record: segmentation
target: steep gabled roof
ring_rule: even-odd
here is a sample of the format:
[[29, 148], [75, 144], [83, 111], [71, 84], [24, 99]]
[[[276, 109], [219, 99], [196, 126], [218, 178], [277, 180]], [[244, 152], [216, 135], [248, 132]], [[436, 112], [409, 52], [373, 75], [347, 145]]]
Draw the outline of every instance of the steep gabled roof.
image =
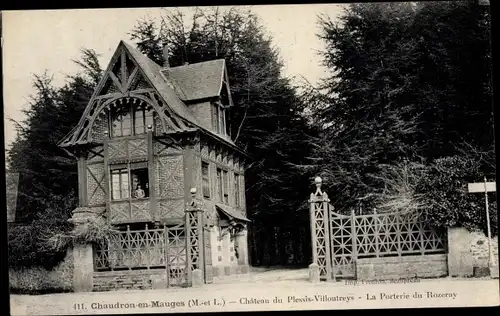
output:
[[180, 99], [184, 101], [192, 101], [209, 98], [217, 97], [221, 94], [221, 90], [225, 79], [225, 70], [226, 68], [224, 59], [217, 59], [209, 61], [169, 68], [163, 68], [161, 71], [164, 76], [173, 84]]
[[169, 107], [177, 114], [188, 121], [198, 126], [199, 124], [194, 116], [184, 103], [178, 96], [171, 82], [161, 74], [161, 67], [138, 50], [127, 43], [122, 41], [123, 44], [128, 50], [142, 69], [153, 86], [160, 94]]
[[[151, 88], [155, 90], [166, 106], [157, 111], [162, 120], [171, 122], [175, 120], [172, 133], [199, 130], [225, 142], [242, 152], [232, 141], [221, 138], [216, 134], [202, 127], [184, 101], [219, 96], [224, 82], [226, 82], [225, 88], [229, 90], [227, 79], [227, 72], [224, 60], [217, 60], [173, 68], [173, 71], [167, 71], [132, 46], [121, 40], [104, 74], [96, 88], [78, 124], [59, 142], [59, 146], [65, 147], [88, 144], [93, 142], [91, 130], [92, 125], [99, 115], [102, 109], [111, 107], [120, 98], [131, 96], [129, 89], [136, 75], [143, 78]], [[122, 69], [121, 79], [113, 72], [116, 66], [126, 66], [126, 59], [130, 59], [135, 65], [130, 73]], [[116, 88], [110, 101], [102, 98], [101, 92], [106, 91], [108, 81]]]

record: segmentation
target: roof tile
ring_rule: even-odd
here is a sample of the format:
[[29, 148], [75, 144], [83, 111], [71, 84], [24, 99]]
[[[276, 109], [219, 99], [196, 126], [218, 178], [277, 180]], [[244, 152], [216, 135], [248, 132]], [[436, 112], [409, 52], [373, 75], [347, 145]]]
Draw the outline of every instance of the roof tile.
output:
[[180, 99], [184, 101], [191, 101], [219, 96], [221, 89], [224, 76], [224, 72], [225, 62], [223, 58], [214, 60], [187, 65], [169, 68], [163, 68], [161, 71], [164, 76], [173, 83], [176, 91]]

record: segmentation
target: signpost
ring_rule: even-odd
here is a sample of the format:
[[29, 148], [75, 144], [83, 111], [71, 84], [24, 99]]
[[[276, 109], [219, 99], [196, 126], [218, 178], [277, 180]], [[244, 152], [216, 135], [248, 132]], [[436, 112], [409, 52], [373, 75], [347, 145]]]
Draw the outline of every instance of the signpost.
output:
[[487, 225], [488, 240], [489, 250], [489, 258], [488, 265], [490, 269], [491, 274], [491, 269], [493, 265], [493, 258], [492, 247], [491, 234], [490, 219], [489, 215], [488, 192], [496, 192], [496, 182], [488, 182], [485, 176], [483, 183], [468, 183], [468, 193], [479, 193], [484, 192], [485, 196], [486, 215]]

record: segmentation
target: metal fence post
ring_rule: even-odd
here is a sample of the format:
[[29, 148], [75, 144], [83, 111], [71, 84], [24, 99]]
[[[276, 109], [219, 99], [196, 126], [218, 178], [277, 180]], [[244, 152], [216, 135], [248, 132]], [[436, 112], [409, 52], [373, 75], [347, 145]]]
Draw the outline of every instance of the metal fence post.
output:
[[356, 265], [357, 259], [357, 244], [356, 225], [356, 221], [355, 210], [351, 208], [351, 230], [352, 250], [352, 255], [351, 259], [353, 263], [354, 269], [354, 277], [356, 280], [357, 269]]

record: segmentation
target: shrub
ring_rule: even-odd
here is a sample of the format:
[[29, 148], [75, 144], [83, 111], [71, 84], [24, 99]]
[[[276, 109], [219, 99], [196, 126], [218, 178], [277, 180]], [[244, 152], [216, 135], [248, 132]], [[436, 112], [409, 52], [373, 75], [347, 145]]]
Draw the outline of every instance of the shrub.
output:
[[[473, 182], [482, 182], [484, 174], [479, 160], [470, 157], [459, 155], [442, 158], [435, 160], [431, 167], [427, 171], [426, 176], [422, 178], [418, 186], [418, 191], [423, 194], [427, 205], [426, 210], [426, 216], [428, 221], [433, 225], [439, 227], [464, 227], [470, 230], [481, 230], [486, 233], [487, 231], [485, 209], [485, 199], [484, 194], [468, 192], [468, 183]], [[495, 193], [489, 193], [489, 208], [491, 228], [492, 235], [497, 235], [498, 225], [496, 195]]]
[[376, 178], [384, 183], [384, 188], [374, 195], [374, 202], [378, 212], [399, 212], [420, 211], [425, 210], [428, 206], [425, 198], [425, 194], [418, 192], [418, 185], [426, 175], [428, 167], [424, 164], [406, 161], [402, 161], [393, 165], [384, 165], [380, 166], [380, 174], [370, 176]]
[[[468, 182], [482, 182], [484, 173], [482, 161], [476, 157], [462, 154], [438, 159], [427, 165], [421, 163], [405, 162], [380, 167], [381, 172], [375, 176], [385, 184], [384, 188], [374, 195], [375, 204], [379, 212], [398, 212], [417, 211], [422, 212], [426, 221], [435, 228], [454, 227], [463, 227], [469, 230], [481, 230], [487, 234], [485, 210], [485, 201], [484, 194], [477, 193], [473, 194], [468, 192]], [[489, 208], [491, 229], [492, 235], [497, 235], [498, 225], [496, 193], [489, 193]]]
[[109, 242], [109, 238], [111, 234], [118, 232], [104, 217], [99, 217], [97, 218], [89, 218], [86, 222], [79, 225], [67, 233], [59, 233], [53, 234], [46, 239], [46, 244], [50, 249], [54, 249], [54, 251], [58, 252], [73, 246], [73, 244], [100, 244]]
[[36, 266], [51, 270], [65, 258], [67, 248], [63, 247], [56, 249], [50, 247], [47, 243], [47, 237], [57, 233], [61, 233], [70, 232], [72, 225], [68, 221], [74, 208], [75, 198], [73, 194], [63, 197], [57, 196], [53, 196], [46, 198], [49, 202], [47, 207], [43, 213], [38, 214], [30, 221], [26, 223], [21, 223], [10, 226], [8, 230], [8, 256], [9, 266], [15, 268], [19, 268], [23, 267], [27, 268]]
[[9, 269], [9, 287], [11, 293], [22, 294], [38, 294], [64, 292], [72, 291], [73, 281], [73, 257], [71, 252], [68, 252], [68, 254], [60, 264], [51, 270], [39, 267], [23, 268], [13, 268]]

